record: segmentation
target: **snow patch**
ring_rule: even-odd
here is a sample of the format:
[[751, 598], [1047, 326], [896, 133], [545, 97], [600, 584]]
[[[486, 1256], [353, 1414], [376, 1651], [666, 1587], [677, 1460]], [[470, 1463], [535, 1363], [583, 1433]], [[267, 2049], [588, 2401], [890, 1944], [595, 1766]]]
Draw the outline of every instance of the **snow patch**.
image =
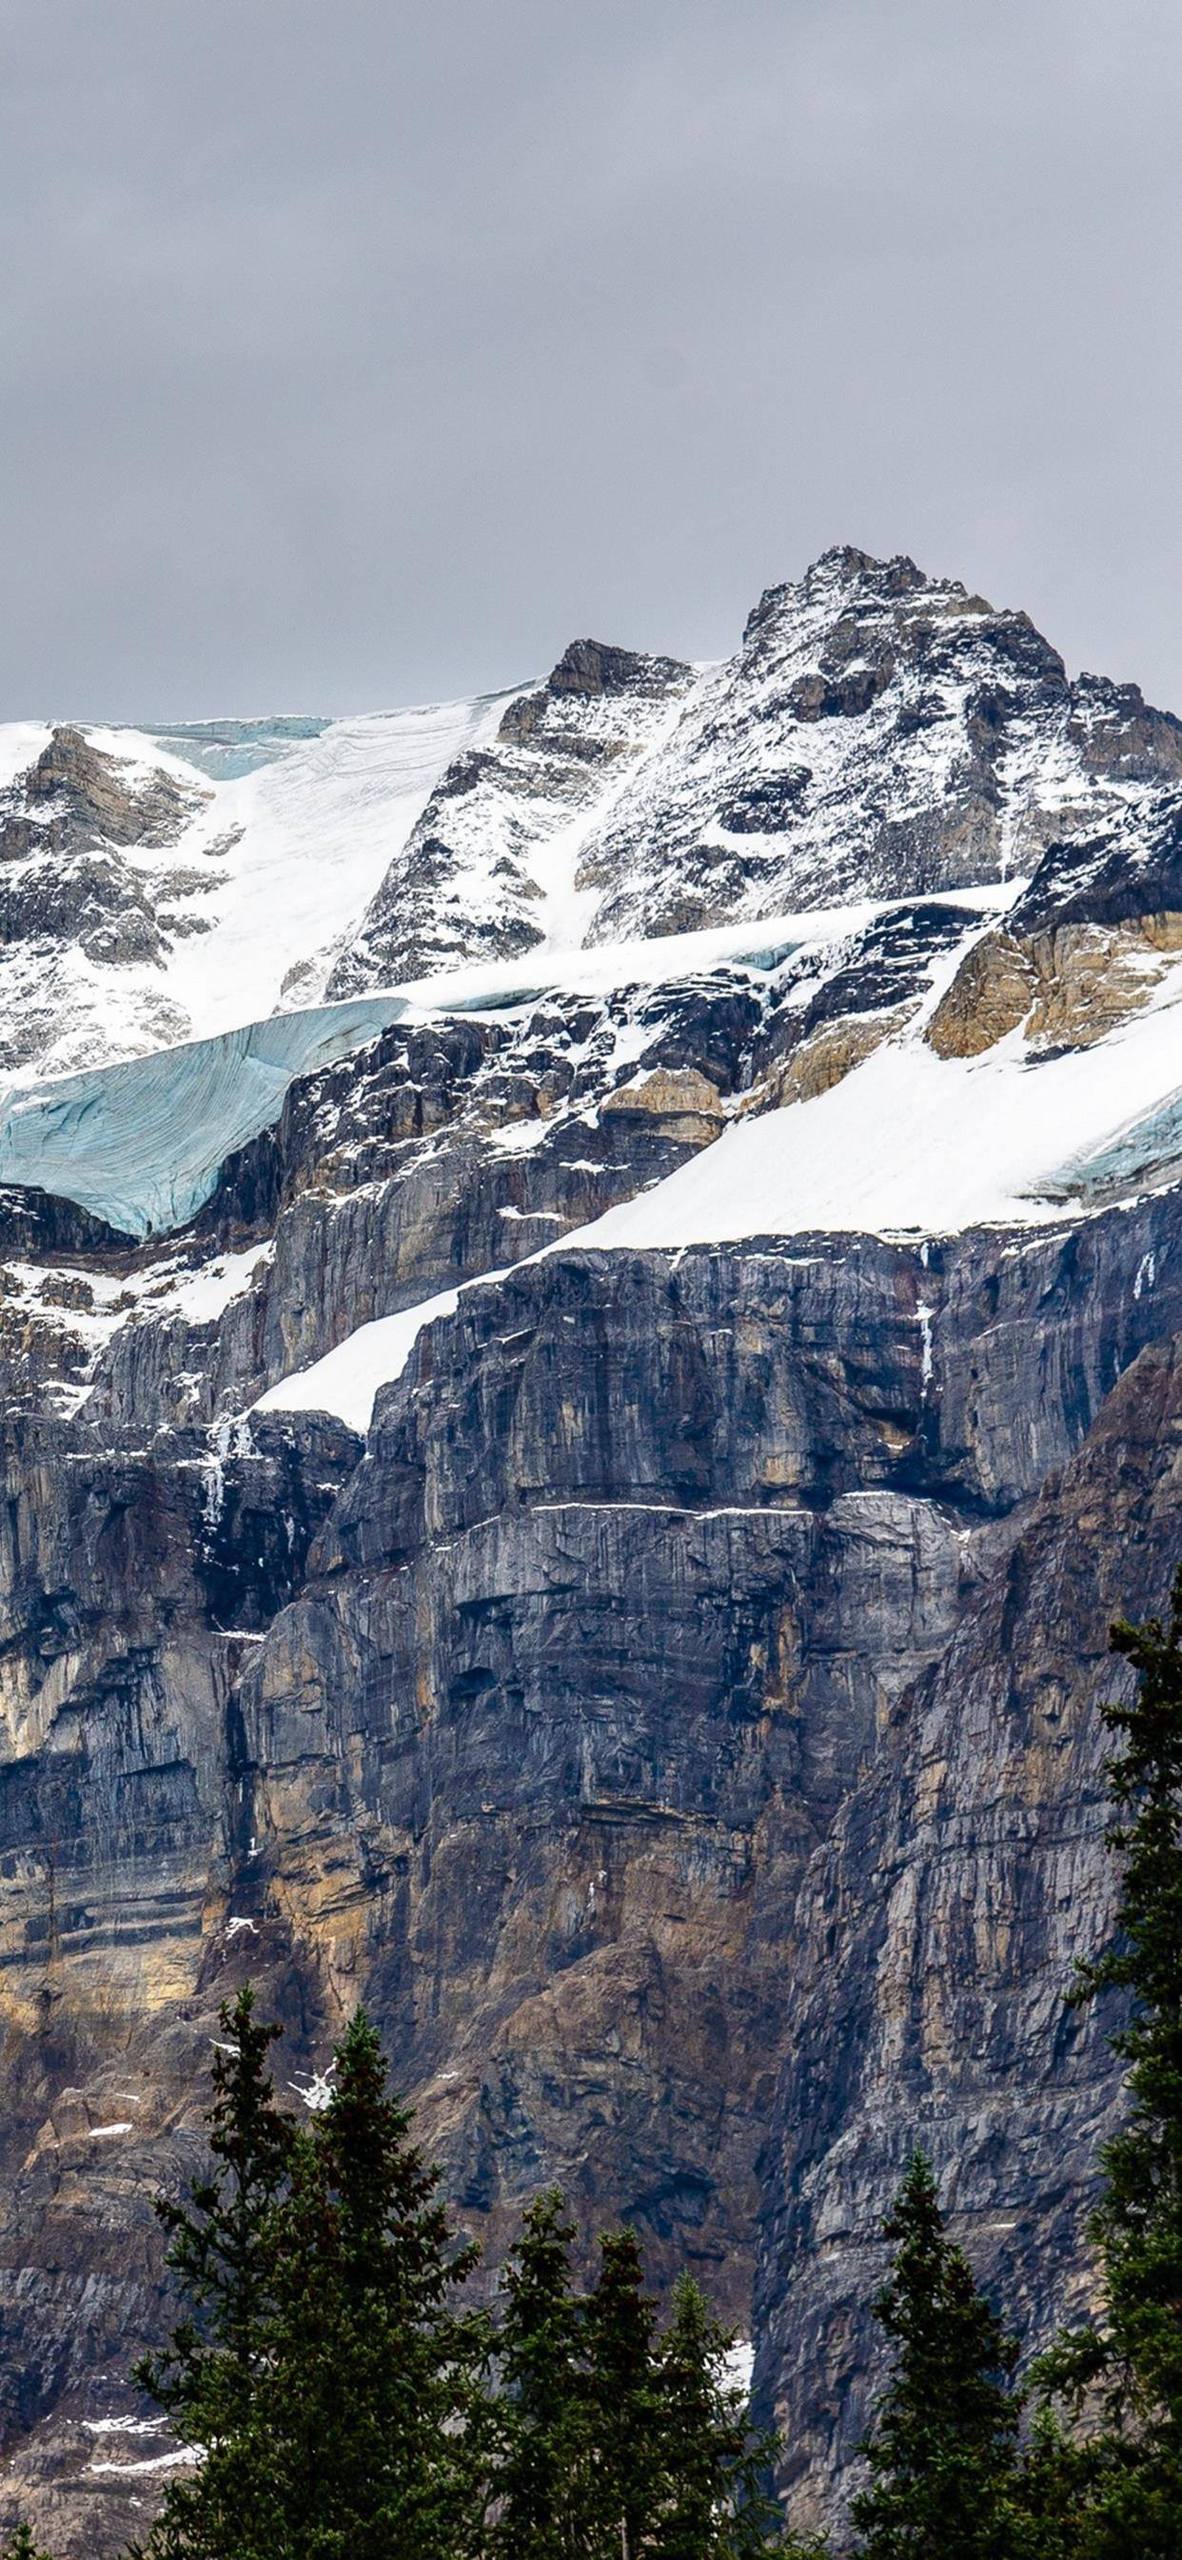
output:
[[727, 2388], [741, 2391], [747, 2396], [750, 2392], [754, 2363], [754, 2347], [752, 2342], [737, 2338], [722, 2360], [722, 2379]]
[[195, 2448], [180, 2447], [159, 2455], [129, 2462], [109, 2460], [91, 2462], [88, 2468], [90, 2474], [137, 2476], [164, 2472], [182, 2467], [196, 2467], [202, 2460], [202, 2454]]
[[95, 2436], [120, 2435], [151, 2435], [160, 2433], [168, 2423], [164, 2417], [142, 2418], [131, 2416], [111, 2416], [102, 2419], [82, 2422], [84, 2431]]
[[328, 2106], [334, 2093], [335, 2063], [331, 2063], [322, 2071], [313, 2073], [306, 2083], [292, 2081], [289, 2085], [312, 2113], [323, 2112]]
[[[406, 1309], [361, 1326], [316, 1362], [269, 1387], [251, 1411], [317, 1411], [330, 1413], [363, 1436], [368, 1432], [378, 1389], [402, 1375], [423, 1326], [455, 1312], [462, 1289], [452, 1288]], [[481, 1276], [492, 1282], [507, 1276], [503, 1269]]]

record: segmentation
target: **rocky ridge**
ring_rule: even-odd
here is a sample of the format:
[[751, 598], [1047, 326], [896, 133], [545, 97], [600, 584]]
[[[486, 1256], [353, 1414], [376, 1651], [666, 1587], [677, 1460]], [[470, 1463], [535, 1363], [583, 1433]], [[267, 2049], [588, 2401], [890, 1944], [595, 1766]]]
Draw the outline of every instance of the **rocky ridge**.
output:
[[[175, 936], [203, 930], [201, 902], [215, 884], [209, 871], [143, 861], [175, 847], [208, 797], [195, 780], [102, 753], [77, 727], [58, 726], [32, 765], [0, 794], [0, 942], [8, 958], [3, 966], [5, 1026], [0, 1035], [0, 1066], [17, 1066], [49, 1043], [69, 1005], [79, 963], [109, 968], [145, 963], [157, 968]], [[141, 1008], [138, 1035], [157, 1042], [184, 1035], [185, 1019], [162, 993]]]
[[[358, 950], [454, 955], [463, 899], [483, 863], [512, 936], [527, 910], [589, 898], [579, 861], [605, 865], [591, 902], [564, 912], [593, 933], [618, 895], [618, 925], [650, 935], [745, 894], [772, 921], [739, 955], [559, 967], [542, 942], [511, 942], [466, 993], [420, 990], [406, 1013], [279, 1091], [184, 1226], [138, 1239], [47, 1190], [0, 1192], [0, 2410], [8, 2497], [30, 2499], [63, 2548], [103, 2557], [139, 2522], [165, 2459], [121, 2377], [161, 2317], [159, 2257], [147, 2200], [200, 2150], [198, 2118], [217, 2000], [248, 1973], [284, 2020], [283, 2078], [313, 2095], [330, 2040], [354, 1999], [372, 2004], [461, 2217], [495, 2259], [522, 2201], [551, 2175], [583, 2228], [621, 2211], [641, 2230], [658, 2278], [687, 2260], [744, 2328], [754, 2289], [758, 2395], [787, 2427], [785, 2478], [805, 2517], [844, 2493], [865, 2399], [867, 2286], [901, 2153], [917, 2129], [978, 2263], [1003, 2281], [1033, 2343], [1087, 2282], [1078, 2238], [1112, 2066], [1099, 2035], [1070, 2021], [1067, 1972], [1104, 1927], [1096, 1706], [1117, 1601], [1152, 1605], [1167, 1580], [1177, 1510], [1177, 1342], [1182, 1337], [1169, 1033], [1181, 987], [1173, 722], [1061, 664], [1021, 617], [999, 615], [906, 564], [828, 554], [797, 588], [773, 590], [748, 627], [742, 675], [579, 646], [546, 684], [488, 715], [488, 767], [408, 831], [403, 912], [388, 882]], [[902, 1232], [908, 1221], [779, 1219], [771, 1233], [757, 1187], [733, 1232], [611, 1242], [612, 1219], [655, 1211], [689, 1176], [720, 1193], [751, 1134], [788, 1166], [839, 1099], [855, 1118], [908, 1061], [958, 1109], [974, 1078], [1011, 1060], [1020, 1108], [1064, 1061], [1098, 1060], [1095, 1135], [1120, 1121], [1129, 1060], [1147, 1024], [1158, 1041], [1137, 1156], [1105, 1189], [1064, 1174], [1068, 1124], [1003, 1217]], [[751, 847], [746, 887], [695, 816], [709, 760], [698, 724], [710, 687], [744, 817], [769, 818], [768, 775], [811, 728], [834, 787], [774, 803], [785, 824], [722, 831]], [[361, 1429], [331, 1405], [334, 1358], [369, 1380]], [[1011, 694], [991, 726], [975, 698], [1004, 657]], [[934, 687], [927, 725], [906, 726], [917, 682]]]
[[[176, 727], [154, 740], [61, 728], [4, 792], [0, 820], [6, 918], [0, 976], [0, 1058], [68, 1066], [95, 1053], [126, 1056], [210, 1027], [208, 985], [254, 986], [286, 1005], [338, 999], [455, 967], [772, 918], [868, 898], [880, 900], [1040, 876], [1066, 947], [991, 951], [989, 1012], [1006, 1020], [1029, 985], [1055, 1038], [1063, 972], [1077, 1017], [1103, 969], [1133, 987], [1144, 959], [1149, 874], [1166, 869], [1182, 783], [1182, 723], [1146, 704], [1137, 688], [1084, 674], [1072, 683], [1058, 654], [1021, 612], [999, 611], [955, 582], [841, 546], [759, 600], [734, 658], [707, 668], [588, 640], [571, 642], [544, 683], [500, 698], [353, 723], [299, 721]], [[1045, 942], [1051, 916], [1029, 912], [1023, 930]], [[963, 1038], [950, 1014], [939, 1036]]]
[[[569, 645], [543, 686], [509, 702], [492, 743], [450, 764], [327, 983], [330, 999], [418, 976], [463, 959], [517, 955], [563, 933], [567, 916], [547, 916], [547, 877], [564, 836], [575, 835], [622, 789], [625, 774], [668, 729], [671, 711], [692, 687], [693, 669], [675, 661], [582, 640]], [[555, 884], [561, 907], [564, 884], [560, 872]]]

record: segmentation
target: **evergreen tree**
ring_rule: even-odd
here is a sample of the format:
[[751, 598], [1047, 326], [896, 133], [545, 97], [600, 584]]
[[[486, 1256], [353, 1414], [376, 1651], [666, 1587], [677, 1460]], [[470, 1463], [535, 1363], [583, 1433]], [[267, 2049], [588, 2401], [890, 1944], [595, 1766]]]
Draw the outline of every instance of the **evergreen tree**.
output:
[[634, 2233], [623, 2230], [601, 2236], [599, 2275], [586, 2306], [587, 2393], [594, 2451], [593, 2548], [608, 2560], [639, 2560], [659, 2501], [661, 2472], [660, 2409], [654, 2348], [655, 2306], [644, 2290], [641, 2253]]
[[781, 2544], [778, 2508], [762, 2492], [762, 2478], [774, 2448], [753, 2436], [747, 2422], [745, 2394], [726, 2380], [726, 2364], [735, 2339], [714, 2320], [699, 2286], [683, 2274], [674, 2290], [670, 2321], [660, 2344], [657, 2364], [661, 2490], [655, 2524], [646, 2547], [655, 2560], [742, 2560]]
[[581, 2359], [583, 2315], [571, 2283], [570, 2249], [574, 2236], [556, 2189], [538, 2196], [525, 2213], [521, 2237], [509, 2256], [502, 2279], [497, 2356], [501, 2392], [493, 2491], [495, 2515], [489, 2549], [503, 2560], [564, 2560], [584, 2546], [588, 2487], [588, 2410]]
[[171, 2481], [147, 2547], [154, 2560], [276, 2560], [276, 2546], [262, 2537], [268, 2453], [258, 2402], [269, 2377], [270, 2329], [273, 2307], [275, 2210], [287, 2180], [295, 2133], [290, 2118], [277, 2107], [267, 2065], [278, 2027], [258, 2022], [249, 1985], [219, 2011], [225, 2042], [214, 2055], [209, 2172], [193, 2184], [188, 2204], [161, 2198], [155, 2209], [169, 2236], [168, 2264], [189, 2306], [163, 2356], [144, 2358], [133, 2377], [167, 2412], [182, 2442], [199, 2449], [202, 2459], [192, 2475]]
[[1025, 2548], [1018, 2507], [1016, 2442], [1022, 2404], [1012, 2385], [1018, 2351], [975, 2284], [966, 2258], [946, 2237], [930, 2165], [917, 2149], [886, 2225], [886, 2236], [896, 2243], [892, 2273], [872, 2306], [894, 2349], [894, 2370], [879, 2405], [867, 2450], [872, 2483], [853, 2503], [863, 2560], [999, 2560]]
[[1077, 2445], [1045, 2407], [1038, 2410], [1023, 2450], [1014, 2494], [1018, 2521], [1016, 2548], [1023, 2560], [1082, 2560], [1089, 2523], [1095, 2466], [1090, 2447]]
[[1061, 2341], [1039, 2368], [1043, 2389], [1061, 2394], [1074, 2414], [1098, 2411], [1100, 2422], [1084, 2448], [1092, 2476], [1089, 2518], [1080, 2549], [1108, 2560], [1175, 2560], [1182, 2547], [1182, 1569], [1174, 1582], [1170, 1622], [1119, 1623], [1112, 1629], [1112, 1648], [1130, 1662], [1138, 1680], [1133, 1700], [1105, 1709], [1105, 1722], [1121, 1746], [1108, 1771], [1116, 1818], [1107, 1839], [1124, 1863], [1114, 1942], [1103, 1959], [1081, 1972], [1078, 2000], [1110, 1989], [1131, 1996], [1131, 2016], [1112, 2044], [1127, 2066], [1128, 2114], [1123, 2128], [1101, 2153], [1105, 2189], [1088, 2229], [1101, 2266], [1102, 2302], [1098, 2325]]
[[451, 2247], [446, 2211], [436, 2194], [439, 2175], [409, 2138], [409, 2115], [391, 2095], [377, 2034], [359, 2010], [338, 2047], [333, 2095], [293, 2152], [291, 2194], [279, 2217], [277, 2301], [266, 2404], [272, 2458], [277, 2553], [303, 2560], [450, 2560], [475, 2548], [480, 2525], [480, 2468], [484, 2454], [481, 2366], [487, 2348], [485, 2323], [456, 2313], [451, 2298], [476, 2261], [475, 2249]]
[[4, 2548], [3, 2560], [51, 2560], [51, 2555], [35, 2543], [29, 2526], [22, 2522]]

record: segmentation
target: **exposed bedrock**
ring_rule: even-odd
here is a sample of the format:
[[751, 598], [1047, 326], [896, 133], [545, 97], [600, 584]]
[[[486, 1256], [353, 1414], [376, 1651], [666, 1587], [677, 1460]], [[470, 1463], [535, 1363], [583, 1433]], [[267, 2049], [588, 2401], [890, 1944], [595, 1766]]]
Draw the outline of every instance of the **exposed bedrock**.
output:
[[925, 577], [908, 558], [880, 561], [845, 545], [823, 554], [799, 581], [767, 589], [748, 619], [739, 651], [725, 665], [705, 671], [677, 726], [636, 770], [580, 847], [579, 883], [599, 893], [591, 938], [685, 929], [740, 913], [765, 914], [845, 896], [914, 894], [1033, 871], [1046, 845], [1092, 835], [1121, 816], [1153, 816], [1182, 778], [1182, 725], [1145, 704], [1137, 689], [1085, 676], [1072, 687], [1060, 656], [1021, 613], [997, 610], [953, 581]]
[[1124, 810], [1107, 828], [1078, 842], [1053, 842], [1003, 926], [988, 932], [968, 950], [929, 1025], [930, 1043], [941, 1057], [976, 1055], [1021, 1026], [1033, 1050], [1090, 1045], [1150, 1001], [1182, 946], [1182, 808], [1172, 792], [1149, 817]]
[[638, 759], [663, 731], [670, 708], [693, 684], [693, 668], [673, 660], [580, 639], [569, 646], [542, 687], [509, 701], [491, 745], [461, 754], [448, 768], [333, 971], [328, 992], [337, 997], [437, 968], [461, 956], [506, 957], [527, 951], [544, 940], [542, 874], [554, 842], [592, 815], [620, 770]]
[[[145, 1434], [142, 1418], [112, 1453], [109, 1414], [7, 1424], [0, 1683], [8, 1755], [0, 1801], [0, 1996], [5, 2084], [0, 2300], [13, 2478], [32, 2478], [66, 2422], [126, 2407], [117, 2378], [161, 2316], [149, 2193], [193, 2164], [216, 1999], [248, 1970], [288, 2025], [284, 2080], [301, 2084], [356, 1998], [370, 2001], [466, 2222], [498, 2252], [524, 2198], [547, 2176], [563, 2178], [585, 2224], [627, 2212], [662, 2272], [687, 2259], [744, 2324], [776, 2076], [797, 2043], [797, 1987], [815, 1973], [823, 1896], [809, 1865], [896, 1726], [901, 1703], [996, 1580], [1050, 1470], [1073, 1461], [1117, 1379], [1157, 1334], [1182, 1327], [1172, 1195], [1074, 1231], [969, 1235], [940, 1247], [821, 1237], [654, 1254], [556, 1253], [463, 1297], [457, 1317], [426, 1329], [403, 1379], [381, 1393], [368, 1446], [316, 1415]], [[113, 2550], [130, 2517], [80, 2437], [36, 2494], [68, 2549]], [[821, 2314], [804, 2326], [796, 2386], [821, 2433], [833, 2344]], [[209, 1330], [162, 1329], [176, 1364], [211, 1360]], [[782, 2300], [768, 2254], [761, 2328], [784, 2351]], [[855, 1927], [870, 2007], [878, 2000], [872, 1914]], [[850, 2198], [859, 2234], [872, 2233], [881, 2198], [874, 2179]]]
[[1079, 1447], [1114, 1379], [1164, 1321], [1182, 1321], [1167, 1251], [1174, 1205], [1162, 1201], [1073, 1237], [969, 1238], [939, 1254], [863, 1241], [616, 1257], [564, 1254], [465, 1297], [458, 1318], [427, 1330], [405, 1380], [380, 1398], [368, 1449], [313, 1549], [308, 1583], [253, 1656], [242, 1685], [243, 1747], [253, 1775], [254, 1889], [283, 1916], [328, 2012], [372, 1996], [451, 2161], [465, 2208], [501, 2235], [507, 2213], [550, 2170], [588, 2205], [633, 2212], [663, 2260], [699, 2257], [737, 2312], [747, 2288], [755, 2158], [767, 2125], [768, 2061], [791, 2036], [801, 1865], [874, 1752], [909, 1681], [944, 1648], [970, 1593], [995, 1570], [1046, 1473]]
[[764, 2172], [765, 2218], [756, 2302], [759, 2398], [784, 2428], [797, 2515], [833, 2517], [868, 2410], [873, 2337], [868, 2305], [882, 2270], [881, 2222], [915, 2140], [932, 2154], [953, 2228], [1031, 2351], [1045, 2343], [1059, 2316], [1086, 2307], [1090, 2283], [1081, 2229], [1094, 2188], [1098, 2143], [1112, 2126], [1117, 2080], [1107, 2040], [1114, 2014], [1066, 2008], [1074, 1962], [1102, 1945], [1113, 1907], [1113, 1863], [1105, 1849], [1104, 1737], [1097, 1708], [1124, 1677], [1106, 1650], [1110, 1619], [1162, 1610], [1178, 1558], [1182, 1460], [1182, 1346], [1177, 1335], [1149, 1346], [1112, 1391], [1079, 1454], [1049, 1483], [1006, 1561], [979, 1589], [943, 1657], [896, 1705], [880, 1765], [850, 1797], [806, 1878], [782, 2084]]
[[[301, 1580], [307, 1548], [358, 1445], [339, 1425], [310, 1420], [297, 1451], [280, 1427], [261, 1428], [227, 1489], [205, 1436], [159, 1436], [152, 1448], [111, 1454], [78, 1428], [9, 1418], [2, 1434], [0, 1673], [0, 2033], [3, 2039], [0, 2430], [6, 2449], [60, 2405], [103, 2416], [120, 2393], [134, 2343], [160, 2326], [160, 2259], [148, 2203], [153, 2188], [191, 2169], [200, 2153], [194, 2100], [204, 2081], [220, 1980], [256, 1943], [228, 1931], [232, 1877], [249, 1844], [240, 1831], [234, 1698], [243, 1655]], [[89, 2507], [69, 2524], [67, 2547], [88, 2553], [116, 2547], [131, 2518], [113, 2512], [109, 2539]], [[298, 2029], [303, 1995], [288, 1988], [280, 1959], [271, 1996]], [[82, 2441], [77, 2455], [83, 2470], [96, 2448]]]
[[183, 785], [164, 769], [136, 770], [126, 761], [97, 749], [76, 726], [58, 725], [34, 764], [0, 795], [0, 861], [13, 862], [39, 852], [70, 856], [104, 845], [160, 847], [173, 843], [206, 795], [196, 780]]

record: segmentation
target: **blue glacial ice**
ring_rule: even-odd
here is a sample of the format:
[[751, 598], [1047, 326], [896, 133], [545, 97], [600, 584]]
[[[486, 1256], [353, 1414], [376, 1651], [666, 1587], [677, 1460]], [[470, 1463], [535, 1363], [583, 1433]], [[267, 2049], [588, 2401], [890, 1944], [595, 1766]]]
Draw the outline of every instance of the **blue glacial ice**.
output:
[[151, 729], [143, 732], [169, 753], [192, 764], [215, 780], [239, 779], [275, 761], [300, 744], [319, 738], [332, 724], [331, 715], [286, 715], [246, 720], [209, 720]]
[[181, 1226], [212, 1192], [225, 1158], [277, 1119], [292, 1079], [344, 1057], [407, 1013], [407, 1002], [388, 991], [331, 1005], [280, 1014], [207, 1039], [69, 1076], [12, 1084], [0, 1100], [0, 1184], [33, 1185], [71, 1199], [121, 1232], [141, 1237]]
[[1176, 1090], [1151, 1109], [1128, 1122], [1100, 1146], [1082, 1150], [1058, 1167], [1054, 1175], [1039, 1185], [1040, 1197], [1058, 1200], [1078, 1197], [1099, 1205], [1148, 1186], [1160, 1187], [1182, 1175], [1182, 1090]]

